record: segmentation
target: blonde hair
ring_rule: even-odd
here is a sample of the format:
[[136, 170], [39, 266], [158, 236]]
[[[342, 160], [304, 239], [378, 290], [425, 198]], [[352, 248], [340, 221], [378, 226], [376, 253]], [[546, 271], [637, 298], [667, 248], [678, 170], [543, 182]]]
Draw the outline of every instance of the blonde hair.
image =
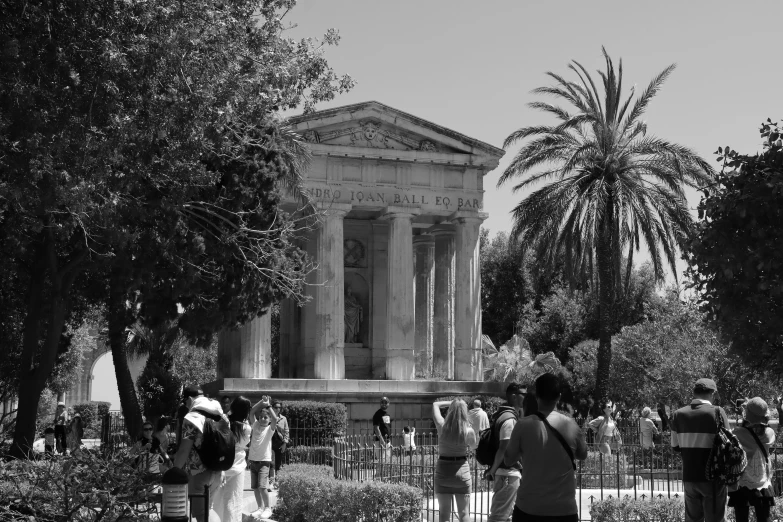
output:
[[467, 431], [470, 427], [467, 405], [462, 399], [454, 399], [449, 406], [442, 430], [441, 436], [446, 440], [455, 443], [464, 443], [467, 439]]
[[651, 412], [651, 408], [649, 407], [644, 407], [641, 411], [641, 416], [646, 418], [650, 416]]

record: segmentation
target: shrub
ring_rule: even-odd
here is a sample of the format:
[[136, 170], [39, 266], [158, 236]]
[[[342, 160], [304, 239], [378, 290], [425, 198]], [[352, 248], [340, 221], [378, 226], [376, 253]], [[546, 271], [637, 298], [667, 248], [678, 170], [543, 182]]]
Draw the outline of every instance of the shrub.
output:
[[330, 446], [293, 446], [287, 450], [287, 459], [290, 464], [299, 464], [297, 463], [328, 466], [332, 466], [332, 452], [333, 448]]
[[152, 497], [153, 485], [147, 484], [142, 476], [133, 465], [133, 458], [129, 451], [116, 452], [105, 456], [98, 452], [84, 450], [77, 455], [65, 456], [54, 459], [45, 458], [37, 461], [9, 461], [0, 470], [0, 520], [25, 520], [94, 522], [99, 520], [113, 522], [122, 520], [151, 521], [155, 510]]
[[330, 445], [335, 437], [346, 434], [347, 420], [347, 411], [344, 404], [336, 403], [327, 403], [311, 401], [286, 401], [283, 413], [288, 419], [290, 434], [291, 446], [303, 445], [316, 446]]
[[[592, 522], [636, 521], [643, 522], [681, 522], [684, 518], [684, 503], [682, 498], [675, 498], [636, 500], [626, 497], [621, 499], [611, 498], [595, 502], [590, 509]], [[771, 513], [771, 520], [780, 520], [783, 515], [783, 498], [777, 498]], [[732, 522], [736, 521], [733, 508], [726, 508], [727, 521]], [[752, 508], [750, 521], [755, 521], [755, 514]]]
[[280, 519], [289, 522], [357, 522], [361, 520], [383, 520], [387, 522], [412, 522], [421, 520], [422, 490], [407, 485], [372, 482], [359, 483], [335, 479], [332, 475], [332, 467], [299, 464], [288, 466], [282, 470], [279, 480], [279, 489], [282, 500], [274, 512]]
[[182, 384], [179, 378], [172, 372], [166, 356], [154, 352], [148, 360], [136, 384], [138, 393], [146, 420], [155, 420], [164, 415], [171, 415], [176, 409], [180, 402], [180, 392]]
[[682, 499], [659, 499], [635, 500], [628, 497], [622, 499], [610, 498], [595, 502], [590, 509], [592, 522], [610, 522], [634, 520], [656, 522], [681, 522], [684, 517], [684, 503]]

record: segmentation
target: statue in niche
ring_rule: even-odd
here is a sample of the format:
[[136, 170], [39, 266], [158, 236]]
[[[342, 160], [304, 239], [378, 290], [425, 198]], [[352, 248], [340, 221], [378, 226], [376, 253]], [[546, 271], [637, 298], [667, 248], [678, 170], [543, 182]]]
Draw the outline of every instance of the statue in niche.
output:
[[345, 291], [344, 307], [345, 313], [345, 337], [344, 341], [347, 343], [358, 343], [361, 326], [363, 319], [363, 309], [356, 296], [353, 295], [352, 287], [349, 285]]

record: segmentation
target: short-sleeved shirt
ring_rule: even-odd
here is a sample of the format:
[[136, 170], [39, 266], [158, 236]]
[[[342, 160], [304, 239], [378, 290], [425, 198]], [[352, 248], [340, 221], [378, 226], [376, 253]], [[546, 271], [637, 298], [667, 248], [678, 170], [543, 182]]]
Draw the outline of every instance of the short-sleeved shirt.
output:
[[248, 455], [248, 461], [265, 462], [272, 462], [272, 446], [271, 441], [276, 427], [271, 423], [263, 427], [257, 419], [253, 424], [250, 442], [250, 449]]
[[[571, 459], [557, 438], [535, 414], [518, 420], [514, 429], [514, 438], [518, 443], [523, 472], [515, 505], [524, 513], [541, 516], [566, 516], [578, 513], [576, 498], [576, 478]], [[559, 432], [575, 455], [577, 448], [577, 442], [582, 436], [579, 428], [572, 418], [553, 410], [547, 417], [548, 422]]]
[[381, 434], [386, 442], [390, 441], [389, 440], [389, 436], [391, 432], [391, 418], [388, 410], [383, 410], [382, 408], [377, 410], [373, 417], [373, 427], [378, 426]]
[[469, 411], [469, 418], [471, 426], [476, 434], [480, 435], [481, 431], [488, 429], [490, 425], [488, 417], [485, 411], [481, 408], [475, 408]]
[[[498, 433], [499, 436], [498, 441], [510, 440], [513, 429], [517, 421], [515, 418], [510, 418], [503, 422]], [[521, 471], [516, 467], [507, 468], [503, 467], [499, 467], [496, 471], [496, 476], [505, 476], [521, 478]]]

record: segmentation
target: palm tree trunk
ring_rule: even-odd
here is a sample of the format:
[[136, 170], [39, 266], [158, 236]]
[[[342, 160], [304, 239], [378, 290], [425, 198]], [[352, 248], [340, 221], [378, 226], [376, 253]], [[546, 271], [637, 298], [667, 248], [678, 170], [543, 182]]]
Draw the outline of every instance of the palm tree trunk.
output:
[[110, 284], [108, 314], [109, 341], [114, 365], [121, 407], [125, 423], [126, 431], [131, 438], [136, 437], [140, 433], [142, 422], [142, 414], [128, 362], [126, 350], [126, 341], [127, 315], [124, 292], [122, 290], [122, 285], [118, 284], [117, 276], [113, 276]]
[[[595, 396], [598, 401], [608, 396], [610, 379], [611, 357], [611, 343], [615, 288], [614, 268], [615, 261], [612, 250], [612, 225], [603, 225], [597, 245], [597, 261], [599, 304], [599, 344], [597, 356], [597, 367]], [[611, 223], [613, 219], [611, 205], [604, 217], [605, 222]]]

